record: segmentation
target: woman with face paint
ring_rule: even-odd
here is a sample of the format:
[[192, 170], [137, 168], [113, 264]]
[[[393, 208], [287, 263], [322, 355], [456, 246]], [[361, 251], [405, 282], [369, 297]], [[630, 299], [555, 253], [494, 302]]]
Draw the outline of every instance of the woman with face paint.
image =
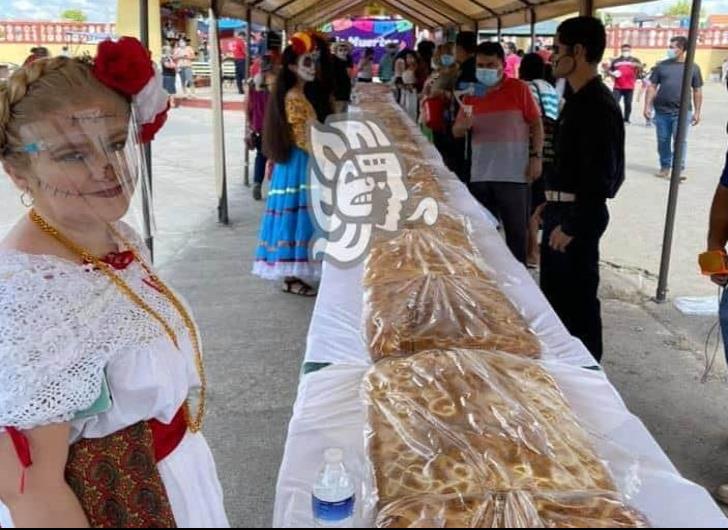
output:
[[0, 83], [0, 161], [28, 210], [0, 241], [0, 471], [0, 528], [100, 528], [123, 527], [154, 528], [229, 527], [213, 458], [201, 432], [205, 410], [206, 382], [202, 344], [192, 312], [182, 298], [156, 274], [142, 238], [135, 228], [135, 210], [151, 211], [142, 149], [164, 122], [168, 100], [145, 47], [135, 38], [101, 42], [94, 60], [69, 58], [40, 59]]
[[309, 243], [313, 233], [313, 226], [308, 207], [308, 181], [307, 173], [310, 147], [307, 133], [310, 123], [317, 119], [316, 111], [304, 93], [304, 87], [316, 78], [316, 65], [313, 53], [315, 46], [313, 37], [307, 33], [297, 33], [291, 38], [291, 43], [283, 52], [281, 68], [268, 104], [263, 131], [263, 152], [275, 164], [267, 202], [266, 212], [262, 220], [253, 273], [261, 278], [274, 281], [284, 281], [283, 292], [308, 297], [316, 296], [317, 292], [313, 285], [320, 277], [320, 263], [309, 260]]

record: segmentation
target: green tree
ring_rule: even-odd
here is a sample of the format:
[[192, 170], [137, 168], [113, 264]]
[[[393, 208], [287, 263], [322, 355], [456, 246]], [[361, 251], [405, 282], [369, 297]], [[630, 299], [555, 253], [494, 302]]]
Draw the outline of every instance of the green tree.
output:
[[[679, 0], [674, 4], [668, 8], [665, 14], [669, 16], [680, 17], [689, 17], [691, 14], [692, 4], [691, 0]], [[702, 9], [700, 15], [701, 19], [706, 17], [706, 13], [705, 9]]]
[[87, 21], [87, 17], [85, 13], [81, 10], [77, 9], [66, 9], [61, 14], [61, 19], [82, 23]]
[[665, 14], [669, 16], [690, 16], [691, 12], [691, 2], [688, 0], [678, 0], [677, 2], [668, 8]]

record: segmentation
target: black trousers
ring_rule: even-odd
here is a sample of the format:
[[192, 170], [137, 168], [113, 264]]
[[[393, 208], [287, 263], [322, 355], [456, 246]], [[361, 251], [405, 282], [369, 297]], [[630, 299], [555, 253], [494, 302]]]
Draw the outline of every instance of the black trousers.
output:
[[436, 148], [441, 155], [446, 166], [450, 170], [454, 172], [458, 171], [459, 167], [453, 153], [453, 147], [454, 139], [450, 131], [439, 132], [433, 131], [433, 142]]
[[254, 167], [254, 176], [253, 180], [255, 184], [262, 184], [264, 180], [267, 161], [267, 157], [263, 154], [262, 145], [262, 134], [255, 136], [255, 143], [256, 155]]
[[599, 205], [594, 208], [594, 230], [588, 235], [576, 237], [564, 252], [555, 251], [549, 245], [550, 236], [554, 229], [561, 225], [565, 212], [573, 205], [563, 204], [547, 203], [544, 213], [543, 239], [541, 249], [541, 262], [540, 281], [543, 292], [571, 334], [580, 339], [599, 363], [602, 359], [603, 349], [601, 307], [598, 295], [598, 289], [600, 281], [599, 262], [599, 249], [600, 239], [606, 229], [609, 219], [609, 215], [606, 205]]
[[530, 212], [530, 188], [528, 184], [500, 182], [470, 182], [469, 187], [473, 196], [496, 217], [500, 220], [506, 235], [506, 243], [517, 260], [525, 265], [527, 257], [529, 216]]
[[450, 162], [452, 166], [450, 169], [454, 172], [463, 183], [469, 184], [471, 180], [472, 152], [472, 145], [468, 135], [463, 138], [455, 138], [450, 131], [447, 141], [451, 142], [449, 148]]
[[634, 92], [634, 90], [620, 89], [614, 89], [613, 93], [618, 106], [622, 98], [624, 99], [624, 118], [625, 122], [630, 122]]
[[243, 83], [246, 78], [246, 59], [235, 59], [235, 68], [236, 82], [239, 93], [243, 95], [244, 91]]

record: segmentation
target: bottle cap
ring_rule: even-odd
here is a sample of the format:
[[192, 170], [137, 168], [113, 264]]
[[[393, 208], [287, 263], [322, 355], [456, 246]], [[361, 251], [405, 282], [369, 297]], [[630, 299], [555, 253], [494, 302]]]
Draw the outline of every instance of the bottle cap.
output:
[[343, 450], [339, 448], [330, 448], [325, 451], [324, 457], [326, 464], [330, 464], [333, 465], [341, 463], [343, 460]]

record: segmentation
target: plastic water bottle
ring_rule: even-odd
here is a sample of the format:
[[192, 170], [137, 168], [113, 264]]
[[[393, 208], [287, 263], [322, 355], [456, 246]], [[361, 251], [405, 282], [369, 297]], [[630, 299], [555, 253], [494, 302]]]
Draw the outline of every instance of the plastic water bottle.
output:
[[353, 528], [355, 497], [355, 489], [354, 482], [343, 464], [343, 453], [341, 449], [333, 448], [325, 451], [324, 456], [325, 463], [314, 486], [312, 496], [312, 509], [314, 521], [316, 528]]

